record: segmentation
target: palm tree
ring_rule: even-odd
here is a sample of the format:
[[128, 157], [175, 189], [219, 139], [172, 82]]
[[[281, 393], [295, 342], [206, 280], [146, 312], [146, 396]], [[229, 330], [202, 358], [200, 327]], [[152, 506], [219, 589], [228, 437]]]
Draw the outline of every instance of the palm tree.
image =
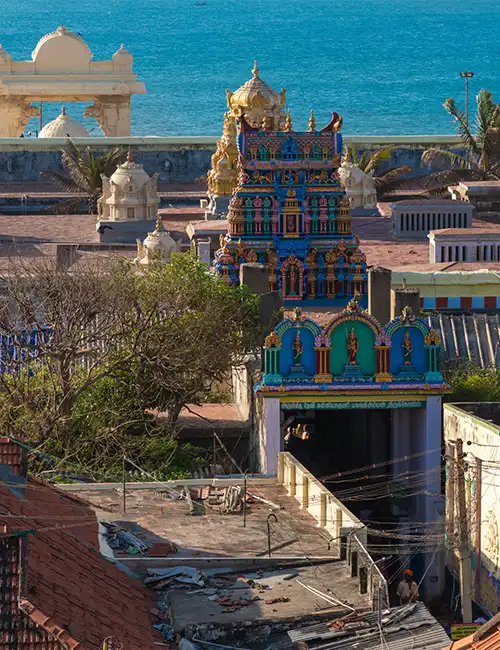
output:
[[390, 160], [396, 145], [387, 146], [371, 153], [364, 153], [360, 156], [355, 146], [347, 144], [344, 148], [344, 160], [351, 162], [366, 174], [373, 172], [374, 186], [379, 199], [395, 190], [406, 180], [402, 176], [412, 171], [411, 166], [401, 166], [391, 168], [384, 172], [377, 174], [377, 170], [380, 165]]
[[499, 145], [500, 127], [500, 104], [495, 104], [489, 91], [482, 89], [476, 97], [477, 105], [477, 111], [474, 122], [474, 128], [470, 127], [462, 110], [458, 108], [452, 98], [448, 98], [443, 105], [445, 109], [458, 125], [458, 132], [465, 152], [463, 156], [456, 152], [437, 147], [430, 148], [422, 153], [422, 164], [448, 164], [448, 168], [442, 171], [429, 174], [421, 179], [423, 187], [432, 193], [447, 193], [447, 186], [466, 180], [500, 180], [500, 149]]
[[122, 148], [116, 148], [103, 155], [95, 155], [89, 146], [82, 150], [69, 138], [66, 147], [62, 150], [61, 161], [67, 175], [47, 170], [41, 171], [41, 175], [46, 176], [69, 194], [78, 195], [51, 207], [57, 212], [67, 214], [76, 213], [81, 199], [81, 194], [85, 195], [88, 201], [88, 210], [90, 214], [97, 214], [97, 202], [102, 194], [102, 174], [109, 176], [115, 171], [117, 166], [125, 161], [126, 151]]

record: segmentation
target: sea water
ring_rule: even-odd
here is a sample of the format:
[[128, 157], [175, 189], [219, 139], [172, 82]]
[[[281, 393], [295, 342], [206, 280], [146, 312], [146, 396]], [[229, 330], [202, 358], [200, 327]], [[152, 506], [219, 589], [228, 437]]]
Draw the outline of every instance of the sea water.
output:
[[[29, 59], [39, 38], [62, 24], [84, 36], [96, 59], [109, 59], [122, 42], [134, 56], [134, 70], [147, 86], [147, 94], [132, 99], [132, 135], [219, 135], [226, 103], [226, 87], [234, 91], [250, 77], [254, 59], [258, 60], [262, 78], [279, 91], [284, 86], [296, 129], [306, 128], [310, 108], [315, 108], [318, 127], [326, 123], [334, 110], [343, 116], [345, 134], [423, 134], [452, 133], [456, 127], [441, 106], [449, 95], [464, 106], [464, 80], [458, 75], [461, 70], [475, 71], [470, 83], [471, 107], [478, 89], [487, 87], [500, 102], [500, 2], [494, 0], [205, 0], [201, 6], [193, 0], [0, 0], [0, 43], [17, 59]], [[83, 120], [83, 105], [68, 106], [69, 115]], [[44, 106], [45, 122], [58, 114], [60, 106]]]

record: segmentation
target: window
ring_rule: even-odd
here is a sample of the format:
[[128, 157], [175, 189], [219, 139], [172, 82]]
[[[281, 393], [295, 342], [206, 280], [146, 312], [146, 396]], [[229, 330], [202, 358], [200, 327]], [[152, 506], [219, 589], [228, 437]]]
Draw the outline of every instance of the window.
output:
[[322, 155], [321, 148], [317, 145], [313, 145], [310, 152], [310, 159], [315, 160], [320, 160], [322, 159]]
[[134, 219], [135, 217], [135, 208], [131, 207], [127, 208], [127, 218], [130, 219]]
[[265, 161], [270, 159], [270, 156], [269, 151], [264, 145], [260, 145], [257, 152], [257, 159]]

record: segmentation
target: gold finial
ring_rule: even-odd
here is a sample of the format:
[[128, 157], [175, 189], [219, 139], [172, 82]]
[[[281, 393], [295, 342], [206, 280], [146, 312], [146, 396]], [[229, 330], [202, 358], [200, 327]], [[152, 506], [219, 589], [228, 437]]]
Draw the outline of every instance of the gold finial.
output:
[[252, 70], [252, 73], [255, 78], [259, 77], [260, 71], [258, 67], [258, 63], [256, 59], [254, 62], [254, 66]]
[[291, 114], [290, 110], [289, 110], [286, 117], [284, 127], [284, 131], [288, 132], [292, 131], [293, 128]]
[[316, 129], [316, 125], [314, 113], [314, 110], [311, 110], [310, 114], [309, 123], [309, 130], [310, 132], [314, 132]]
[[163, 222], [160, 215], [159, 214], [156, 223], [156, 231], [159, 232], [164, 232], [164, 229]]
[[66, 108], [63, 104], [61, 111], [61, 115], [66, 115]]
[[131, 163], [134, 162], [134, 157], [131, 149], [129, 148], [127, 155], [127, 162]]

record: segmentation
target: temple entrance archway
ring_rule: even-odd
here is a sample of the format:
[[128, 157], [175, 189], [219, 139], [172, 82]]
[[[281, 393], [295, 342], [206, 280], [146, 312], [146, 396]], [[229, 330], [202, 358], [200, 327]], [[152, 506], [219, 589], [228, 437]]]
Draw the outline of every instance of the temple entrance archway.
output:
[[11, 55], [0, 46], [0, 137], [20, 137], [30, 119], [40, 116], [40, 107], [32, 104], [47, 102], [65, 103], [78, 102], [92, 103], [84, 110], [84, 116], [96, 119], [106, 137], [125, 137], [130, 135], [130, 99], [133, 94], [144, 94], [146, 90], [144, 85], [132, 71], [133, 57], [122, 45], [113, 55], [111, 60], [94, 61], [91, 50], [81, 36], [60, 25], [57, 30], [41, 38], [28, 61], [13, 61]]
[[[303, 441], [291, 435], [288, 444], [288, 450], [318, 478], [325, 477], [339, 473], [344, 474], [338, 478], [332, 478], [330, 483], [325, 483], [327, 487], [340, 497], [345, 494], [345, 505], [358, 515], [361, 511], [377, 513], [378, 518], [389, 516], [388, 503], [377, 499], [363, 501], [363, 489], [369, 485], [371, 490], [376, 483], [385, 484], [394, 469], [389, 465], [382, 466], [375, 471], [349, 474], [352, 470], [387, 461], [392, 455], [392, 434], [393, 426], [391, 409], [368, 409], [297, 411], [285, 414], [287, 420], [294, 416], [292, 427], [300, 423], [310, 431], [310, 437]], [[360, 481], [360, 475], [371, 477]]]

